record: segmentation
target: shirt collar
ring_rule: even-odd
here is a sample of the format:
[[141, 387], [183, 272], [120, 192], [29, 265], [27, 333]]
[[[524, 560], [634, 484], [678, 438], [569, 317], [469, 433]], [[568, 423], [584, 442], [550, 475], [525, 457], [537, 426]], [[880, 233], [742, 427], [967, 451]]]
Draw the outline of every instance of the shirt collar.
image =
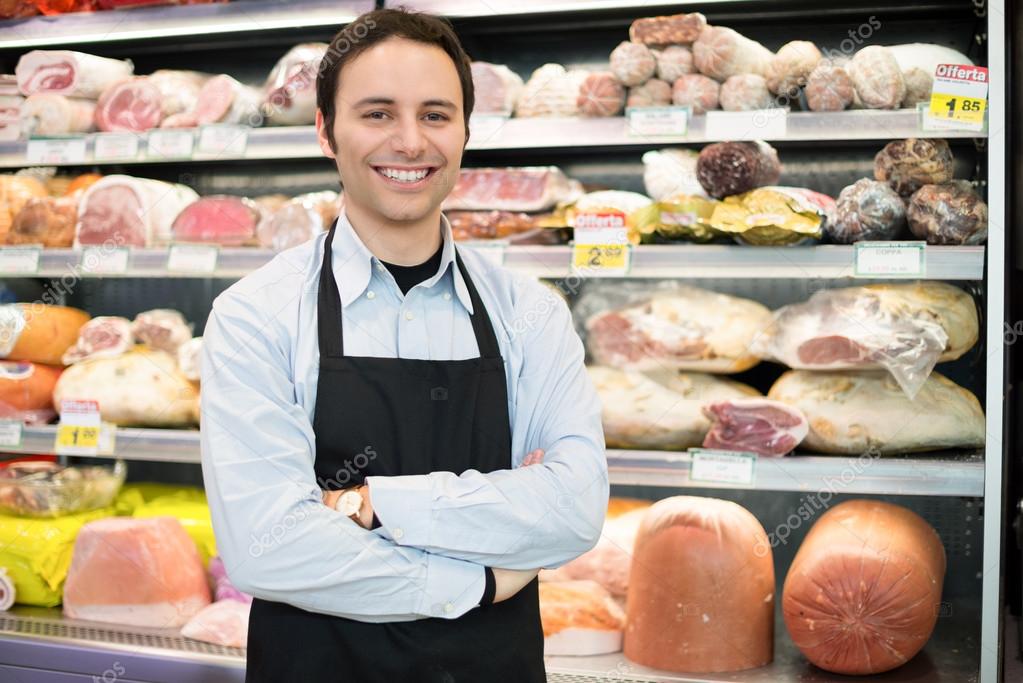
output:
[[[337, 282], [343, 309], [361, 296], [369, 285], [374, 267], [383, 267], [381, 262], [365, 245], [353, 229], [343, 210], [338, 218], [332, 248], [332, 265]], [[470, 295], [461, 273], [455, 262], [456, 249], [449, 220], [441, 213], [441, 229], [443, 244], [440, 266], [437, 273], [423, 284], [427, 287], [432, 287], [450, 271], [453, 279], [455, 294], [469, 314], [474, 314]]]

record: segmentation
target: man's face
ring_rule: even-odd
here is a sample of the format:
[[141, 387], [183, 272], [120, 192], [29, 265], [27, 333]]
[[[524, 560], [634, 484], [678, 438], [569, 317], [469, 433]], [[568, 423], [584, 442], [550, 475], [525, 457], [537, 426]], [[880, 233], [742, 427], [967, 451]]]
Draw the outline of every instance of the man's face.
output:
[[465, 132], [461, 85], [452, 59], [439, 47], [397, 38], [390, 38], [370, 48], [343, 66], [338, 77], [333, 134], [338, 151], [332, 153], [325, 135], [321, 114], [317, 111], [317, 127], [321, 149], [328, 156], [335, 158], [344, 189], [346, 206], [358, 207], [362, 213], [392, 222], [417, 221], [429, 216], [452, 190], [457, 179], [465, 140]]

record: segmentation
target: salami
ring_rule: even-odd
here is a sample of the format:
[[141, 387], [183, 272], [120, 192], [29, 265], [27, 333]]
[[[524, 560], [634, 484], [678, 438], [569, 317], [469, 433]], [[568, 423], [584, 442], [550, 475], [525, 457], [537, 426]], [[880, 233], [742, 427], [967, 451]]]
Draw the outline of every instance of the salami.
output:
[[888, 143], [874, 158], [874, 175], [877, 180], [888, 182], [900, 196], [908, 197], [924, 185], [944, 183], [953, 179], [954, 161], [948, 142], [942, 139], [909, 138]]
[[657, 66], [657, 61], [652, 51], [643, 44], [625, 41], [619, 44], [610, 55], [610, 62], [611, 70], [616, 78], [623, 84], [627, 86], [637, 86], [654, 76]]
[[852, 79], [844, 68], [828, 63], [821, 62], [808, 76], [805, 90], [805, 94], [808, 106], [813, 111], [841, 111], [851, 106], [855, 98], [855, 90]]
[[770, 108], [774, 102], [766, 81], [762, 76], [751, 74], [742, 74], [729, 77], [720, 88], [720, 102], [721, 108], [727, 111], [746, 111]]
[[657, 78], [652, 78], [639, 86], [630, 88], [626, 102], [627, 107], [665, 106], [672, 104], [672, 88], [670, 84]]
[[719, 105], [720, 87], [717, 81], [700, 74], [688, 74], [682, 76], [674, 82], [672, 90], [673, 103], [680, 106], [690, 106], [694, 115], [701, 115], [710, 110], [717, 109]]
[[806, 85], [809, 75], [821, 60], [822, 56], [819, 50], [811, 41], [792, 41], [782, 46], [770, 61], [767, 74], [767, 84], [771, 92], [778, 95], [784, 95], [790, 98], [798, 97], [800, 88]]
[[601, 117], [613, 116], [621, 112], [624, 106], [626, 94], [625, 89], [612, 73], [602, 73], [589, 74], [581, 85], [577, 101], [577, 106], [581, 114], [586, 116]]
[[676, 15], [641, 18], [634, 21], [630, 27], [629, 35], [631, 41], [648, 45], [690, 44], [698, 38], [706, 26], [706, 18], [701, 13], [689, 13]]
[[781, 167], [776, 150], [765, 142], [722, 142], [712, 144], [701, 150], [697, 164], [697, 180], [711, 197], [717, 198], [744, 193], [757, 187], [775, 184], [781, 176]]
[[514, 72], [506, 66], [484, 62], [472, 62], [471, 68], [475, 97], [474, 112], [485, 113], [510, 114], [513, 109], [524, 84], [521, 78]]
[[680, 77], [686, 74], [694, 73], [695, 69], [691, 48], [679, 45], [670, 45], [662, 50], [655, 50], [654, 53], [657, 64], [656, 77], [671, 84]]
[[867, 46], [858, 51], [853, 57], [847, 69], [858, 96], [864, 107], [872, 109], [895, 109], [899, 108], [906, 94], [906, 86], [901, 69], [893, 54], [887, 48], [880, 46]]

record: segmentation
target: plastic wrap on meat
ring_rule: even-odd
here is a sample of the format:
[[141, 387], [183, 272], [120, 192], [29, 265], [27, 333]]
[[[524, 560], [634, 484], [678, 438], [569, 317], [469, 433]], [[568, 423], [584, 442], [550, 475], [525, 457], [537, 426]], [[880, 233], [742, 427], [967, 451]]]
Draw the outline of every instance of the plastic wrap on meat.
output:
[[147, 345], [151, 348], [166, 352], [176, 358], [179, 347], [192, 338], [192, 328], [179, 311], [172, 309], [153, 309], [138, 314], [132, 323], [132, 332], [136, 340]]
[[275, 65], [269, 74], [263, 88], [263, 112], [269, 125], [305, 125], [314, 123], [316, 110], [316, 83], [320, 64], [329, 47], [326, 43], [317, 42], [300, 44], [291, 48]]
[[175, 240], [185, 242], [195, 242], [212, 243], [230, 247], [253, 246], [259, 244], [256, 231], [263, 214], [259, 206], [248, 198], [225, 195], [210, 195], [199, 199], [186, 207], [179, 213], [172, 225], [172, 233]]
[[776, 184], [781, 176], [781, 165], [775, 149], [766, 143], [741, 141], [714, 143], [702, 149], [699, 155], [697, 166], [697, 180], [711, 197], [720, 198], [745, 192], [761, 186]]
[[580, 87], [577, 102], [577, 108], [583, 116], [601, 117], [613, 116], [620, 113], [624, 107], [626, 95], [626, 90], [612, 73], [590, 73]]
[[579, 185], [567, 178], [558, 167], [520, 167], [516, 168], [461, 168], [458, 182], [443, 203], [444, 210], [498, 210], [518, 212], [529, 212], [546, 211], [561, 203], [574, 201], [581, 194]]
[[258, 127], [263, 121], [261, 106], [263, 95], [258, 89], [243, 84], [228, 75], [221, 74], [211, 78], [204, 83], [200, 91], [196, 107], [185, 115], [190, 116], [199, 125], [216, 123], [237, 124]]
[[191, 639], [206, 642], [225, 647], [240, 648], [246, 647], [251, 603], [243, 602], [233, 599], [225, 599], [209, 604], [191, 618], [181, 629], [181, 635]]
[[683, 75], [696, 72], [692, 52], [690, 48], [680, 45], [670, 45], [662, 49], [653, 51], [657, 62], [656, 77], [668, 83], [672, 83]]
[[41, 136], [57, 136], [89, 132], [94, 129], [94, 116], [96, 109], [96, 102], [92, 100], [68, 97], [49, 93], [36, 93], [25, 98], [19, 109], [20, 124], [24, 137]]
[[648, 45], [690, 44], [697, 39], [706, 26], [706, 18], [701, 13], [690, 13], [667, 16], [648, 17], [635, 20], [630, 27], [629, 35], [631, 41]]
[[742, 194], [729, 196], [715, 205], [708, 221], [710, 228], [722, 234], [730, 235], [737, 243], [753, 246], [795, 246], [811, 244], [823, 236], [822, 225], [835, 208], [835, 201], [826, 195], [802, 188], [779, 186], [764, 186]]
[[909, 138], [888, 143], [874, 158], [874, 173], [875, 179], [888, 182], [900, 196], [907, 198], [924, 185], [945, 183], [953, 179], [954, 161], [948, 142], [942, 139]]
[[915, 192], [910, 199], [907, 214], [910, 230], [917, 237], [926, 240], [929, 245], [978, 245], [986, 242], [988, 223], [988, 209], [986, 204], [967, 181], [960, 180], [941, 184], [925, 185]]
[[117, 131], [140, 132], [158, 127], [163, 118], [162, 98], [159, 89], [146, 77], [135, 77], [115, 84], [106, 89], [97, 103], [95, 113], [95, 124], [100, 131]]
[[875, 45], [862, 48], [854, 55], [847, 68], [858, 96], [864, 107], [871, 109], [899, 109], [906, 94], [906, 86], [901, 69], [893, 54], [887, 48]]
[[855, 98], [855, 90], [853, 82], [847, 71], [842, 67], [829, 63], [821, 62], [808, 76], [806, 86], [804, 91], [808, 106], [813, 111], [841, 111], [852, 106]]
[[53, 389], [63, 369], [59, 367], [27, 362], [0, 361], [0, 417], [35, 425], [48, 423], [56, 415], [52, 400]]
[[743, 36], [730, 28], [718, 26], [708, 26], [693, 44], [694, 64], [699, 72], [718, 81], [723, 81], [734, 75], [749, 73], [766, 76], [773, 55], [769, 50], [759, 43]]
[[675, 105], [691, 107], [693, 115], [701, 115], [710, 110], [717, 109], [719, 105], [720, 89], [720, 84], [711, 78], [700, 74], [688, 74], [680, 77], [674, 82], [672, 90], [672, 98]]
[[644, 166], [644, 184], [648, 195], [658, 201], [680, 194], [700, 196], [707, 196], [698, 181], [696, 172], [698, 153], [692, 150], [681, 148], [669, 148], [661, 150], [655, 150], [644, 153], [642, 159]]
[[919, 103], [925, 103], [930, 101], [933, 85], [933, 75], [917, 67], [914, 67], [903, 72], [904, 80], [906, 84], [906, 93], [901, 104], [902, 108], [909, 108], [914, 107]]
[[937, 362], [957, 359], [975, 344], [979, 335], [977, 312], [972, 298], [962, 290], [946, 283], [925, 281], [911, 284], [875, 285], [818, 291], [808, 301], [783, 307], [774, 312], [774, 322], [765, 333], [756, 338], [752, 352], [798, 369], [817, 370], [862, 369], [887, 369], [911, 399], [919, 391]]
[[741, 74], [730, 77], [722, 84], [719, 97], [721, 108], [727, 111], [746, 111], [769, 108], [776, 102], [768, 89], [766, 80], [761, 76], [753, 74]]
[[123, 175], [109, 175], [91, 185], [83, 194], [78, 209], [75, 245], [98, 245], [146, 247], [169, 243], [172, 237], [171, 226], [179, 212], [198, 198], [197, 193], [189, 187], [145, 178], [139, 178]]
[[64, 50], [33, 50], [21, 56], [15, 69], [19, 89], [24, 96], [42, 92], [96, 100], [109, 86], [132, 76], [134, 67], [130, 60], [116, 60], [79, 52]]
[[127, 318], [115, 316], [100, 316], [90, 320], [81, 327], [75, 345], [67, 349], [62, 358], [62, 364], [69, 365], [89, 359], [100, 358], [112, 358], [122, 355], [134, 346], [134, 336], [131, 323]]
[[872, 500], [847, 500], [826, 511], [813, 525], [792, 561], [783, 586], [782, 613], [793, 642], [816, 667], [839, 674], [868, 676], [892, 670], [911, 660], [926, 644], [937, 622], [946, 568], [946, 555], [939, 535], [923, 518], [906, 508], [891, 503]]
[[160, 101], [162, 112], [164, 118], [193, 110], [197, 103], [202, 86], [212, 75], [207, 73], [192, 71], [164, 69], [155, 71], [147, 77], [150, 83], [156, 87], [160, 94]]
[[864, 178], [843, 189], [837, 200], [835, 210], [825, 225], [825, 231], [832, 242], [843, 244], [851, 244], [859, 241], [882, 240], [894, 240], [906, 229], [906, 207], [901, 197], [886, 183]]
[[14, 219], [31, 198], [44, 198], [48, 196], [46, 186], [35, 177], [10, 174], [0, 174], [0, 242], [5, 242]]
[[5, 243], [15, 245], [39, 244], [49, 248], [69, 248], [73, 244], [78, 201], [81, 192], [75, 192], [68, 196], [35, 198], [29, 199], [15, 217]]
[[642, 84], [629, 89], [625, 107], [637, 107], [666, 106], [672, 104], [672, 86], [667, 82], [654, 77]]
[[627, 86], [636, 86], [654, 76], [658, 64], [652, 51], [643, 44], [625, 41], [619, 44], [612, 52], [610, 56], [610, 62], [611, 70], [616, 78], [623, 84]]
[[496, 211], [452, 211], [445, 214], [451, 226], [453, 236], [456, 241], [487, 239], [506, 239], [538, 228], [538, 220], [532, 215], [520, 212]]
[[475, 97], [474, 112], [485, 113], [511, 114], [524, 84], [521, 78], [507, 66], [475, 61], [470, 64]]
[[[624, 369], [641, 370], [670, 368], [699, 372], [726, 373], [740, 372], [756, 365], [760, 360], [750, 349], [755, 338], [770, 326], [772, 316], [767, 308], [755, 301], [686, 286], [679, 286], [653, 292], [635, 292], [619, 284], [613, 291], [598, 287], [589, 288], [576, 304], [576, 311], [585, 321], [587, 348], [596, 363]], [[617, 307], [614, 302], [628, 302]]]
[[973, 65], [974, 63], [966, 54], [945, 46], [929, 43], [912, 43], [888, 46], [888, 50], [893, 54], [903, 72], [916, 68], [933, 76], [939, 64]]
[[278, 251], [282, 251], [306, 242], [325, 230], [333, 221], [340, 209], [338, 192], [324, 191], [299, 196], [285, 203], [272, 213], [265, 215], [257, 228], [257, 235], [261, 246]]
[[783, 403], [761, 398], [741, 398], [717, 402], [704, 406], [704, 414], [714, 422], [702, 444], [704, 448], [757, 453], [763, 456], [783, 456], [794, 450], [806, 436], [809, 428], [806, 419], [799, 410]]
[[813, 42], [798, 40], [787, 43], [780, 48], [770, 61], [767, 74], [767, 84], [771, 92], [778, 95], [784, 95], [790, 98], [798, 97], [799, 89], [806, 85], [810, 74], [822, 59], [821, 53]]
[[534, 71], [522, 90], [516, 103], [515, 115], [519, 117], [571, 117], [578, 115], [577, 100], [580, 86], [587, 76], [587, 72], [580, 70], [567, 71], [564, 67], [558, 64], [545, 64]]

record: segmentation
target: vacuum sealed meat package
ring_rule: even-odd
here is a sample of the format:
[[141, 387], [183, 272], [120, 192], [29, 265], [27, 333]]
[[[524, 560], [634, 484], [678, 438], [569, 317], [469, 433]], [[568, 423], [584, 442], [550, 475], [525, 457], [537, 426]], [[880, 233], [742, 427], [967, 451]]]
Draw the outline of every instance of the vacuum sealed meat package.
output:
[[781, 165], [776, 151], [769, 144], [759, 141], [753, 142], [742, 141], [738, 142], [719, 142], [704, 147], [700, 152], [697, 165], [697, 179], [710, 196], [717, 198], [743, 193], [758, 187], [776, 183], [780, 179]]
[[911, 138], [890, 142], [874, 156], [874, 179], [888, 182], [900, 196], [907, 198], [924, 185], [944, 183], [953, 179], [954, 169], [954, 160], [948, 142], [942, 139]]
[[316, 110], [316, 82], [320, 64], [329, 47], [326, 43], [315, 42], [296, 45], [280, 58], [269, 74], [263, 87], [263, 112], [269, 125], [310, 125], [314, 123]]
[[950, 182], [923, 186], [910, 197], [907, 214], [910, 230], [915, 236], [935, 245], [978, 245], [986, 241], [988, 226], [988, 207], [967, 180], [958, 180]]
[[906, 229], [906, 207], [901, 197], [886, 183], [865, 178], [843, 189], [837, 200], [835, 209], [825, 225], [825, 231], [833, 243], [850, 244], [860, 241], [896, 239]]

